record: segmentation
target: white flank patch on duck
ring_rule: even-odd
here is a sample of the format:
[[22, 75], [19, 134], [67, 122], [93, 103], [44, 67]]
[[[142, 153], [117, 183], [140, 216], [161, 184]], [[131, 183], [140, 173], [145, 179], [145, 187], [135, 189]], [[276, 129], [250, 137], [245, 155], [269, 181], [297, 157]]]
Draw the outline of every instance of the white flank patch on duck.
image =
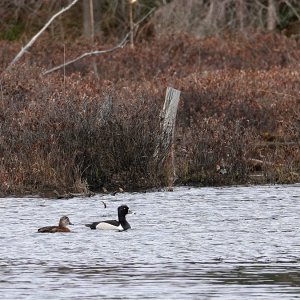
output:
[[104, 222], [99, 223], [96, 227], [96, 229], [103, 230], [117, 230], [122, 231], [124, 230], [122, 226], [121, 225], [117, 226], [115, 226], [111, 224]]

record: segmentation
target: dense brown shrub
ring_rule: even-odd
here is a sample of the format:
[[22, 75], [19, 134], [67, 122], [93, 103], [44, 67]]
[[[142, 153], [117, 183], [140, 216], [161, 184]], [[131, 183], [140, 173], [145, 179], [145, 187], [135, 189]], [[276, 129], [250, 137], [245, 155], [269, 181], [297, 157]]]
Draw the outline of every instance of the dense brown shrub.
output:
[[[295, 70], [277, 68], [267, 71], [226, 71], [210, 73], [207, 77], [197, 78], [194, 74], [193, 81], [182, 81], [181, 89], [185, 91], [182, 96], [183, 108], [179, 113], [179, 123], [182, 129], [191, 128], [188, 135], [182, 133], [183, 139], [179, 143], [185, 151], [184, 173], [188, 179], [195, 178], [196, 182], [202, 182], [206, 184], [215, 184], [243, 182], [249, 182], [249, 176], [254, 170], [252, 160], [256, 159], [262, 161], [258, 168], [266, 174], [266, 181], [273, 182], [300, 179], [298, 174], [300, 165], [299, 148], [300, 121], [299, 88], [299, 69]], [[226, 169], [226, 174], [220, 174], [220, 168]]]
[[[4, 75], [2, 83], [3, 88], [1, 103], [1, 139], [0, 154], [2, 158], [1, 169], [1, 190], [9, 192], [20, 189], [38, 190], [57, 188], [61, 190], [78, 190], [84, 191], [88, 186], [93, 189], [118, 184], [137, 188], [142, 183], [147, 186], [152, 182], [148, 174], [148, 162], [153, 152], [155, 135], [157, 123], [149, 120], [155, 120], [159, 112], [154, 105], [149, 109], [149, 98], [145, 98], [142, 91], [135, 90], [135, 97], [139, 95], [139, 101], [131, 101], [132, 92], [121, 93], [113, 90], [113, 86], [100, 87], [95, 80], [85, 80], [79, 75], [75, 74], [64, 81], [57, 76], [45, 77], [40, 75], [42, 70], [38, 68], [29, 68], [23, 64]], [[126, 105], [119, 103], [120, 96], [125, 101]], [[141, 178], [147, 178], [147, 182]]]
[[[44, 69], [62, 62], [62, 48], [41, 44], [34, 46], [31, 53], [26, 54], [22, 64], [18, 64], [11, 71], [3, 71], [1, 79], [0, 118], [0, 189], [2, 193], [42, 191], [48, 190], [73, 191], [100, 190], [104, 187], [113, 189], [120, 186], [127, 189], [147, 188], [167, 184], [165, 165], [158, 170], [153, 167], [153, 155], [159, 130], [159, 113], [163, 104], [165, 89], [170, 85], [182, 91], [177, 121], [176, 142], [177, 183], [226, 184], [253, 182], [251, 175], [259, 171], [261, 182], [294, 182], [300, 179], [300, 157], [299, 153], [300, 129], [299, 80], [300, 68], [296, 62], [300, 57], [297, 42], [276, 36], [257, 36], [247, 38], [220, 40], [214, 38], [206, 40], [196, 40], [186, 36], [179, 36], [139, 46], [134, 49], [125, 48], [96, 58], [99, 73], [98, 78], [92, 73], [91, 60], [86, 59], [67, 68], [65, 77], [61, 71], [42, 76]], [[67, 46], [70, 59], [89, 49], [86, 45], [79, 43]], [[2, 71], [13, 57], [12, 44], [4, 44], [0, 51], [7, 54], [1, 62]]]

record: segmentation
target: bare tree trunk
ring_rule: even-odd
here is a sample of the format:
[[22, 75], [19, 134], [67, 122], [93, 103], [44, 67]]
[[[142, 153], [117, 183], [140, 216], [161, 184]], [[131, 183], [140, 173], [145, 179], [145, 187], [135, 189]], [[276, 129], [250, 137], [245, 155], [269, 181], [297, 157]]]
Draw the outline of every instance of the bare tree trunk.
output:
[[[94, 17], [94, 5], [93, 0], [89, 0], [89, 7], [90, 25], [91, 33], [90, 31], [91, 45], [95, 44], [94, 43], [95, 34]], [[95, 57], [93, 57], [93, 61], [92, 65], [93, 65], [94, 73], [98, 79], [99, 77], [99, 75], [96, 61]]]
[[94, 13], [94, 31], [97, 37], [102, 37], [101, 21], [102, 13], [102, 0], [95, 0], [93, 1]]
[[[100, 23], [101, 1], [99, 0], [83, 0], [82, 5], [83, 3], [83, 35], [91, 39], [91, 45], [94, 45], [95, 35], [100, 35], [101, 28]], [[97, 66], [95, 56], [93, 59], [92, 65], [94, 70], [94, 73], [98, 79], [99, 75], [99, 74]]]
[[225, 8], [227, 1], [213, 0], [211, 0], [210, 3], [209, 9], [204, 21], [209, 32], [213, 33], [225, 24]]
[[134, 46], [134, 32], [133, 27], [134, 29], [133, 16], [133, 8], [134, 2], [133, 2], [130, 0], [129, 1], [129, 17], [130, 33], [130, 45], [133, 50]]
[[211, 0], [209, 10], [205, 18], [205, 24], [206, 22], [208, 26], [211, 27], [215, 28], [216, 27], [217, 13], [218, 0]]
[[101, 26], [100, 19], [101, 21], [101, 0], [83, 0], [82, 2], [83, 16], [83, 35], [87, 37], [91, 37], [93, 40], [93, 36], [100, 36], [102, 35]]
[[83, 18], [83, 35], [89, 37], [91, 33], [90, 24], [90, 14], [89, 1], [85, 1], [87, 0], [83, 1], [82, 0]]
[[247, 14], [246, 9], [246, 5], [245, 0], [236, 0], [237, 14], [238, 22], [239, 20], [240, 31], [243, 32], [245, 31], [246, 17]]
[[277, 22], [277, 11], [276, 7], [275, 2], [274, 0], [269, 0], [268, 3], [268, 11], [267, 26], [267, 30], [271, 31], [275, 30]]
[[91, 42], [94, 43], [95, 30], [94, 29], [94, 9], [93, 0], [89, 0], [89, 9], [90, 25], [90, 32]]

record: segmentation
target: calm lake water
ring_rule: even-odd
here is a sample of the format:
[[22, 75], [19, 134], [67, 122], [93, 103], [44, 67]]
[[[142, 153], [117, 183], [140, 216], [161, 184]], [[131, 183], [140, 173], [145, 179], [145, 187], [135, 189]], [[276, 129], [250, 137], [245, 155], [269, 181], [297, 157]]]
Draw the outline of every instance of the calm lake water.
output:
[[[99, 195], [89, 198], [76, 198], [65, 200], [59, 200], [36, 198], [0, 198], [1, 225], [0, 230], [0, 299], [177, 299], [294, 299], [300, 297], [300, 185], [288, 185], [286, 186], [269, 186], [214, 188], [177, 188], [174, 192], [128, 193], [113, 195]], [[135, 213], [127, 218], [133, 229], [126, 232], [102, 231], [93, 231], [82, 225], [88, 222], [116, 218], [117, 207], [121, 204], [127, 204]], [[57, 224], [61, 215], [68, 215], [74, 226], [69, 226], [74, 232], [67, 234], [41, 234], [36, 232], [39, 227]], [[101, 201], [105, 201], [108, 206], [105, 210]]]

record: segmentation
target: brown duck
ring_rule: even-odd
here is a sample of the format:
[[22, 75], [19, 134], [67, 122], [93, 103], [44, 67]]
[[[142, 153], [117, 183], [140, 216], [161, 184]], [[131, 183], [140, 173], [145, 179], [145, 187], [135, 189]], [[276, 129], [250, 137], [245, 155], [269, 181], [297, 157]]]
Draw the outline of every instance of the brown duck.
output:
[[66, 226], [69, 225], [73, 225], [70, 221], [68, 217], [66, 216], [64, 216], [60, 218], [59, 225], [57, 226], [49, 226], [43, 227], [38, 229], [38, 232], [43, 233], [47, 233], [64, 232], [70, 232], [70, 229]]

